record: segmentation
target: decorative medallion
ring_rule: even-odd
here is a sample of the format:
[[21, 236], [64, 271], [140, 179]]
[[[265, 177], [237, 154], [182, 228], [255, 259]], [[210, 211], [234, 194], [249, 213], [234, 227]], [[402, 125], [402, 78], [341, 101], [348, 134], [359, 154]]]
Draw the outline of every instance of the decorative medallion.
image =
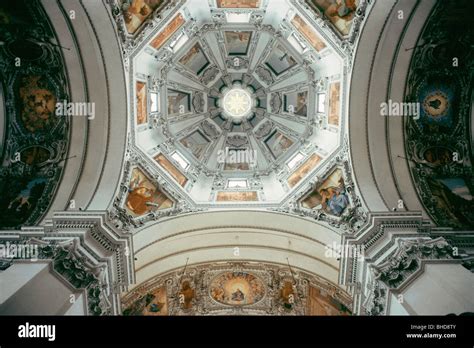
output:
[[224, 304], [236, 306], [242, 306], [254, 304], [260, 301], [265, 295], [266, 290], [262, 281], [252, 274], [244, 272], [228, 272], [215, 277], [209, 286], [210, 296], [217, 302]]

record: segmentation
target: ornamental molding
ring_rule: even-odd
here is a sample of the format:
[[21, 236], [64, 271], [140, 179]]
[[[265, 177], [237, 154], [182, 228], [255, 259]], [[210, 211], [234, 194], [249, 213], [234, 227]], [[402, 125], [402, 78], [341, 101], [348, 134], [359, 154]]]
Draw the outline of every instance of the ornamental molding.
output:
[[235, 70], [238, 71], [244, 69], [248, 69], [249, 67], [249, 61], [246, 59], [239, 57], [234, 57], [230, 59], [227, 59], [226, 61], [226, 65], [227, 69], [231, 70]]
[[376, 265], [369, 265], [370, 280], [366, 286], [366, 297], [362, 305], [363, 309], [370, 315], [386, 315], [389, 304], [390, 294], [398, 294], [424, 272], [425, 265], [429, 263], [454, 263], [458, 264], [463, 262], [456, 257], [452, 247], [445, 239], [441, 237], [434, 239], [419, 236], [412, 239], [397, 239], [397, 249], [381, 263]]
[[[106, 213], [62, 212], [54, 215], [44, 226], [34, 227], [24, 227], [18, 231], [0, 231], [0, 238], [1, 242], [37, 248], [38, 253], [30, 257], [32, 263], [38, 260], [51, 260], [54, 272], [76, 289], [86, 289], [87, 310], [89, 315], [115, 315], [119, 313], [120, 292], [126, 289], [134, 280], [132, 239], [130, 235], [113, 225]], [[2, 259], [2, 264], [12, 264], [18, 261], [24, 262], [26, 260], [13, 258], [8, 260]]]
[[422, 262], [429, 260], [442, 260], [449, 261], [454, 260], [453, 249], [444, 238], [440, 237], [435, 239], [418, 238], [414, 240], [407, 240], [401, 239], [397, 241], [397, 248], [395, 252], [383, 262], [372, 267], [375, 279], [381, 281], [391, 289], [399, 289], [403, 287], [404, 283], [408, 281], [410, 277], [422, 268]]
[[391, 294], [397, 295], [418, 278], [424, 271], [425, 265], [430, 263], [455, 264], [462, 264], [464, 257], [458, 256], [462, 254], [444, 238], [440, 236], [433, 238], [431, 230], [438, 231], [426, 221], [420, 212], [385, 212], [383, 213], [369, 213], [366, 224], [355, 234], [344, 234], [341, 243], [346, 246], [355, 248], [362, 253], [359, 257], [347, 257], [342, 260], [339, 282], [350, 287], [355, 301], [359, 305], [354, 311], [359, 314], [380, 315], [386, 315], [388, 308]]
[[274, 81], [274, 79], [269, 69], [266, 68], [262, 66], [259, 66], [255, 71], [255, 72], [260, 80], [265, 84], [267, 85], [271, 85]]

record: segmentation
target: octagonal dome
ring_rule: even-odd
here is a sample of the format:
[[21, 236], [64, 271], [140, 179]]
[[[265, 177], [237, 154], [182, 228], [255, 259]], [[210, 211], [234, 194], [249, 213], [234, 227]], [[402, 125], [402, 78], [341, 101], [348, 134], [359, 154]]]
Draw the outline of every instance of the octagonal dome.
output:
[[[327, 180], [337, 170], [335, 160], [343, 149], [346, 125], [346, 90], [349, 60], [339, 38], [327, 26], [319, 27], [311, 20], [310, 10], [285, 1], [278, 1], [279, 6], [269, 7], [267, 1], [259, 1], [256, 7], [224, 9], [211, 1], [187, 1], [171, 11], [165, 13], [161, 25], [143, 32], [130, 57], [129, 90], [135, 103], [131, 105], [130, 118], [132, 167], [136, 167], [172, 201], [197, 209], [228, 208], [278, 208], [295, 202], [305, 209], [314, 209], [303, 204], [318, 180]], [[132, 175], [126, 180], [133, 181]]]

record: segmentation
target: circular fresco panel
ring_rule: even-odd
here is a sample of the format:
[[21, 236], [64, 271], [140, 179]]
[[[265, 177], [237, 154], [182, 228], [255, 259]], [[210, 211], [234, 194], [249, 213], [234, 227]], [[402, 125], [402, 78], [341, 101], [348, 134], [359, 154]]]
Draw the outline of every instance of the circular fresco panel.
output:
[[226, 272], [214, 278], [211, 283], [209, 288], [211, 297], [216, 301], [223, 304], [232, 305], [250, 305], [258, 302], [265, 296], [265, 287], [262, 281], [254, 275], [244, 272]]

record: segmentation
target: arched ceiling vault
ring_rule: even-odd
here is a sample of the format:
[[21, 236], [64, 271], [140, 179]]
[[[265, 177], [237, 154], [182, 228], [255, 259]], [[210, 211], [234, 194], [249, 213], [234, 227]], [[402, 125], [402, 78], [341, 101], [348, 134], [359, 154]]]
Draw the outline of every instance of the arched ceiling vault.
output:
[[[374, 5], [372, 14], [367, 20], [360, 38], [354, 60], [353, 72], [351, 80], [349, 132], [351, 153], [355, 179], [360, 189], [362, 198], [371, 211], [403, 210], [424, 211], [412, 183], [406, 159], [403, 140], [403, 117], [384, 117], [380, 115], [380, 104], [390, 99], [395, 101], [404, 100], [404, 89], [413, 50], [407, 49], [416, 46], [417, 39], [434, 5], [433, 1], [403, 3], [392, 1], [390, 2], [378, 2]], [[404, 20], [398, 19], [397, 12], [403, 10]]]
[[[359, 187], [363, 201], [371, 211], [420, 211], [425, 219], [430, 219], [435, 225], [460, 229], [472, 229], [474, 219], [472, 215], [473, 200], [472, 149], [472, 69], [469, 46], [473, 39], [472, 32], [464, 30], [446, 14], [449, 7], [448, 3], [438, 3], [434, 1], [406, 2], [393, 1], [375, 4], [363, 30], [355, 56], [351, 82], [349, 132], [351, 153], [355, 179]], [[419, 106], [418, 117], [385, 117], [381, 115], [381, 104], [391, 102], [415, 103]], [[458, 10], [460, 14], [468, 5], [467, 1], [459, 5]]]
[[64, 171], [64, 167], [61, 160], [67, 151], [70, 128], [70, 123], [68, 119], [55, 116], [55, 101], [69, 96], [68, 80], [63, 68], [64, 64], [60, 50], [53, 43], [56, 39], [54, 31], [45, 15], [42, 7], [36, 7], [32, 4], [26, 5], [22, 2], [17, 3], [2, 3], [0, 10], [0, 57], [2, 93], [1, 126], [1, 141], [0, 154], [2, 162], [0, 170], [0, 189], [1, 193], [0, 208], [2, 212], [0, 219], [0, 229], [15, 229], [25, 224], [34, 224], [40, 221], [48, 210]]
[[[126, 120], [116, 116], [126, 114], [126, 90], [123, 73], [124, 68], [122, 58], [114, 52], [120, 51], [120, 44], [107, 7], [98, 2], [81, 2], [61, 1], [57, 5], [48, 2], [44, 5], [58, 36], [58, 44], [65, 48], [63, 52], [67, 73], [70, 83], [71, 102], [86, 102], [94, 105], [94, 117], [71, 117], [72, 131], [68, 154], [65, 157], [65, 172], [55, 199], [47, 217], [49, 219], [54, 211], [67, 210], [104, 210], [111, 204], [120, 176], [121, 159], [124, 155], [126, 144]], [[70, 20], [72, 10], [75, 16], [86, 20]]]
[[340, 234], [322, 225], [307, 220], [278, 213], [250, 211], [219, 211], [206, 213], [192, 214], [169, 219], [137, 231], [133, 238], [135, 262], [136, 281], [137, 285], [157, 274], [168, 272], [178, 265], [184, 265], [187, 259], [193, 263], [229, 260], [287, 263], [311, 273], [316, 273], [335, 284], [338, 284], [339, 268], [339, 261], [336, 257], [332, 258], [327, 257], [328, 252], [340, 242]]
[[[0, 185], [2, 196], [0, 204], [3, 213], [0, 222], [0, 229], [13, 229], [45, 222], [57, 211], [104, 210], [110, 205], [118, 185], [126, 143], [126, 118], [115, 115], [125, 115], [127, 102], [122, 59], [116, 52], [120, 52], [120, 46], [108, 7], [104, 3], [61, 0], [57, 2], [22, 1], [5, 3], [0, 7], [0, 59], [2, 67], [2, 113], [5, 124], [0, 127], [2, 143], [2, 163]], [[72, 117], [58, 111], [57, 105], [70, 105], [74, 103], [93, 112], [89, 115], [76, 115]]]

